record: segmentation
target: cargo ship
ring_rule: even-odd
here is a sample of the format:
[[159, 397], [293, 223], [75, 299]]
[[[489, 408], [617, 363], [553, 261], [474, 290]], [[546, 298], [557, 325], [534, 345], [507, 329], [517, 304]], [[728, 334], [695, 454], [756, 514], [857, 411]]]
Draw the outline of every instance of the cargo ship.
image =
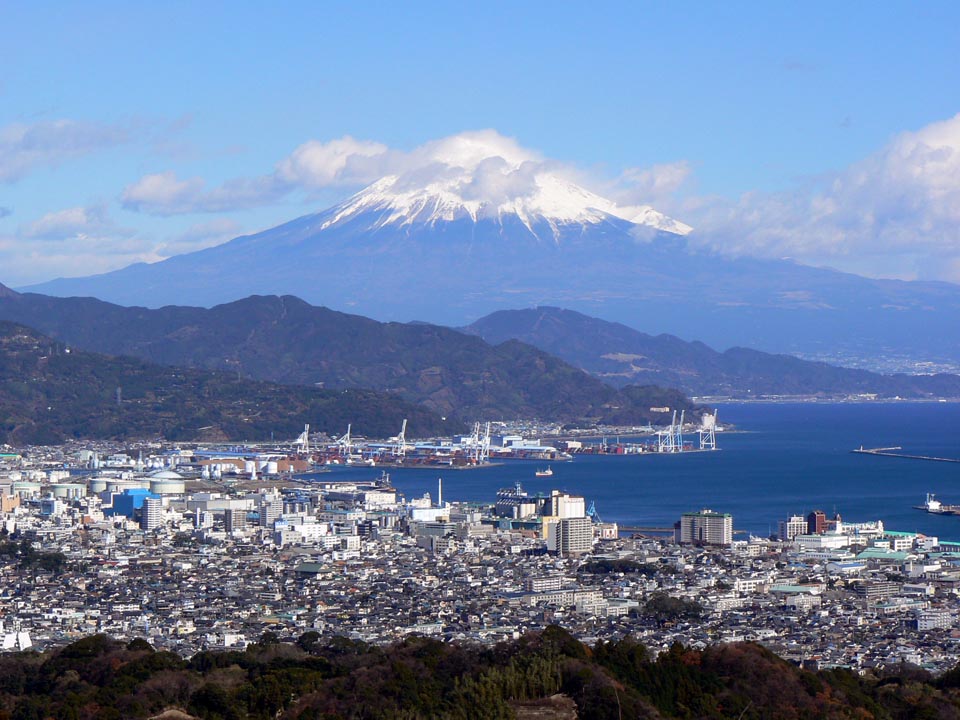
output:
[[922, 510], [929, 513], [934, 514], [953, 515], [960, 514], [960, 506], [943, 504], [941, 501], [937, 500], [933, 493], [927, 493], [925, 501], [922, 505], [914, 506], [914, 509]]

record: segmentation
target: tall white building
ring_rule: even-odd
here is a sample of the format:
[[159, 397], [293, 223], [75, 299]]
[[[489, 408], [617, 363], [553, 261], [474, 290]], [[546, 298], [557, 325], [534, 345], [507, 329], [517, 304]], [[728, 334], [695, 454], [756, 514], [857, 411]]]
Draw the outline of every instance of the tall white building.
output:
[[272, 527], [275, 521], [281, 517], [283, 510], [283, 502], [282, 497], [279, 493], [275, 492], [262, 495], [259, 503], [260, 525], [264, 527]]
[[580, 496], [575, 496], [556, 490], [552, 490], [550, 500], [550, 510], [549, 515], [560, 519], [567, 518], [583, 518], [585, 515], [585, 499]]
[[141, 528], [148, 531], [161, 527], [163, 524], [163, 501], [159, 498], [145, 498], [143, 504], [141, 511]]
[[593, 547], [593, 529], [591, 519], [586, 517], [572, 517], [557, 520], [548, 524], [547, 529], [547, 542], [548, 550], [562, 555], [579, 554], [591, 551]]
[[706, 508], [700, 511], [683, 514], [679, 523], [675, 528], [675, 540], [682, 544], [713, 545], [731, 545], [733, 540], [733, 525], [732, 516], [728, 513], [719, 513]]
[[792, 541], [795, 537], [807, 533], [808, 521], [804, 516], [794, 515], [787, 520], [781, 520], [779, 523], [779, 531], [778, 536], [781, 541]]

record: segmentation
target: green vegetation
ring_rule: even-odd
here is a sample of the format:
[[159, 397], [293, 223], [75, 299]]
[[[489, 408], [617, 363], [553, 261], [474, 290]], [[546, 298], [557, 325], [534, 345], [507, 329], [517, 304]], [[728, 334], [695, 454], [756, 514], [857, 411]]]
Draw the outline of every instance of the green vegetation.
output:
[[641, 574], [647, 576], [655, 575], [660, 569], [655, 565], [647, 564], [642, 564], [632, 560], [618, 559], [600, 559], [585, 563], [578, 568], [578, 572], [594, 574], [608, 574], [613, 573], [636, 574]]
[[906, 667], [865, 678], [844, 669], [813, 673], [801, 670], [754, 644], [722, 645], [695, 652], [678, 644], [655, 659], [643, 645], [629, 638], [586, 647], [555, 625], [512, 643], [492, 647], [464, 646], [415, 637], [387, 648], [341, 638], [324, 642], [308, 631], [295, 643], [266, 638], [242, 651], [202, 652], [187, 661], [170, 652], [158, 652], [142, 639], [123, 644], [101, 635], [84, 638], [58, 651], [0, 656], [0, 720], [116, 720], [120, 718], [149, 718], [174, 707], [204, 720], [332, 720], [336, 718], [412, 719], [416, 718], [505, 719], [514, 717], [517, 705], [563, 693], [575, 702], [578, 716], [586, 720], [699, 718], [752, 720], [960, 718], [960, 669], [935, 680], [922, 670]]
[[666, 593], [658, 592], [652, 594], [641, 609], [641, 613], [646, 616], [651, 617], [661, 624], [686, 619], [698, 619], [703, 613], [702, 607], [696, 601], [673, 597]]
[[59, 573], [66, 566], [67, 559], [62, 553], [58, 552], [53, 553], [37, 551], [27, 539], [23, 539], [18, 543], [7, 540], [0, 543], [0, 557], [15, 558], [21, 569], [33, 569], [55, 573]]
[[582, 420], [618, 424], [643, 424], [665, 418], [649, 410], [651, 406], [691, 411], [694, 406], [682, 393], [649, 386], [616, 390], [575, 366], [515, 339], [494, 345], [454, 329], [423, 323], [387, 323], [313, 306], [295, 297], [256, 296], [211, 308], [167, 307], [154, 310], [122, 307], [90, 298], [59, 298], [26, 294], [0, 299], [0, 318], [22, 323], [88, 351], [130, 356], [165, 365], [225, 371], [259, 380], [306, 387], [359, 388], [391, 393], [447, 417], [466, 419], [527, 417], [553, 421]]
[[292, 387], [237, 378], [236, 374], [164, 367], [128, 358], [116, 358], [70, 349], [27, 328], [0, 321], [0, 444], [55, 444], [71, 438], [108, 438], [163, 437], [170, 440], [244, 440], [297, 436], [307, 422], [315, 429], [340, 434], [350, 422], [356, 431], [380, 438], [397, 432], [403, 418], [409, 418], [410, 434], [424, 436], [457, 432], [463, 427], [454, 421], [446, 422], [434, 413], [388, 394], [362, 390], [324, 390]]

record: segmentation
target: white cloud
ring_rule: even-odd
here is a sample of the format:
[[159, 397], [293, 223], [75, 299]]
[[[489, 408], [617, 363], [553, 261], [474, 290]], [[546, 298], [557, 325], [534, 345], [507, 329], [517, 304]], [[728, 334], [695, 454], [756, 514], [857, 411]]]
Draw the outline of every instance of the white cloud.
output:
[[288, 190], [272, 176], [251, 179], [243, 178], [231, 180], [212, 190], [207, 190], [205, 181], [198, 177], [179, 180], [173, 170], [161, 173], [146, 175], [123, 190], [120, 197], [121, 203], [125, 209], [163, 216], [191, 213], [214, 213], [245, 209], [269, 203], [283, 196]]
[[92, 274], [122, 267], [131, 263], [155, 258], [152, 242], [132, 229], [121, 227], [112, 221], [105, 206], [95, 206], [69, 208], [49, 213], [18, 228], [15, 233], [0, 234], [0, 267], [3, 273], [0, 282], [10, 285], [24, 285], [58, 276], [72, 276]]
[[844, 269], [876, 275], [960, 281], [960, 114], [913, 132], [903, 132], [871, 156], [806, 187], [783, 193], [748, 193], [733, 203], [718, 201], [704, 204], [693, 218], [698, 229], [693, 238], [700, 243], [726, 252], [773, 257], [790, 256], [803, 262], [833, 265]]
[[121, 239], [126, 240], [137, 234], [134, 230], [116, 225], [109, 217], [106, 207], [101, 204], [87, 207], [73, 207], [49, 213], [32, 222], [20, 227], [18, 235], [27, 240], [54, 241], [61, 242], [73, 240], [81, 240], [91, 244], [95, 243], [102, 244]]
[[491, 129], [463, 133], [423, 144], [409, 152], [393, 150], [378, 142], [355, 139], [349, 136], [325, 142], [311, 140], [298, 146], [292, 153], [278, 162], [272, 173], [254, 178], [236, 178], [212, 189], [199, 177], [181, 179], [172, 171], [145, 175], [124, 189], [119, 200], [126, 209], [163, 216], [180, 214], [221, 212], [254, 207], [274, 202], [298, 190], [309, 192], [326, 188], [344, 188], [357, 189], [388, 175], [399, 176], [401, 182], [421, 182], [424, 177], [440, 176], [451, 168], [474, 170], [480, 169], [476, 190], [484, 183], [511, 183], [515, 186], [527, 186], [532, 168], [545, 162], [538, 154], [519, 145], [516, 140], [503, 136]]
[[625, 169], [615, 183], [612, 194], [614, 200], [626, 204], [655, 204], [661, 200], [665, 200], [680, 190], [690, 177], [693, 169], [686, 160], [672, 163], [658, 164], [648, 168], [633, 167]]
[[292, 186], [323, 187], [368, 183], [383, 175], [384, 161], [390, 152], [386, 146], [373, 141], [359, 141], [349, 136], [327, 142], [311, 140], [299, 146], [289, 156], [278, 163], [275, 175], [284, 182]]
[[121, 144], [129, 139], [128, 131], [119, 127], [69, 120], [40, 121], [33, 124], [13, 123], [0, 128], [0, 183], [10, 183], [20, 179], [37, 168], [55, 166], [69, 159], [97, 150]]

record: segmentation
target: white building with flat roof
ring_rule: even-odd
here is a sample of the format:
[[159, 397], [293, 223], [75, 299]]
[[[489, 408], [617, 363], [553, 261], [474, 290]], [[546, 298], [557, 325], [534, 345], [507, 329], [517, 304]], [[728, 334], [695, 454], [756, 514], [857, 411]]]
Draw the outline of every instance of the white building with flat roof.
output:
[[733, 541], [733, 525], [732, 516], [728, 513], [720, 513], [707, 509], [696, 512], [686, 513], [682, 515], [675, 537], [676, 541], [682, 544], [731, 545]]

